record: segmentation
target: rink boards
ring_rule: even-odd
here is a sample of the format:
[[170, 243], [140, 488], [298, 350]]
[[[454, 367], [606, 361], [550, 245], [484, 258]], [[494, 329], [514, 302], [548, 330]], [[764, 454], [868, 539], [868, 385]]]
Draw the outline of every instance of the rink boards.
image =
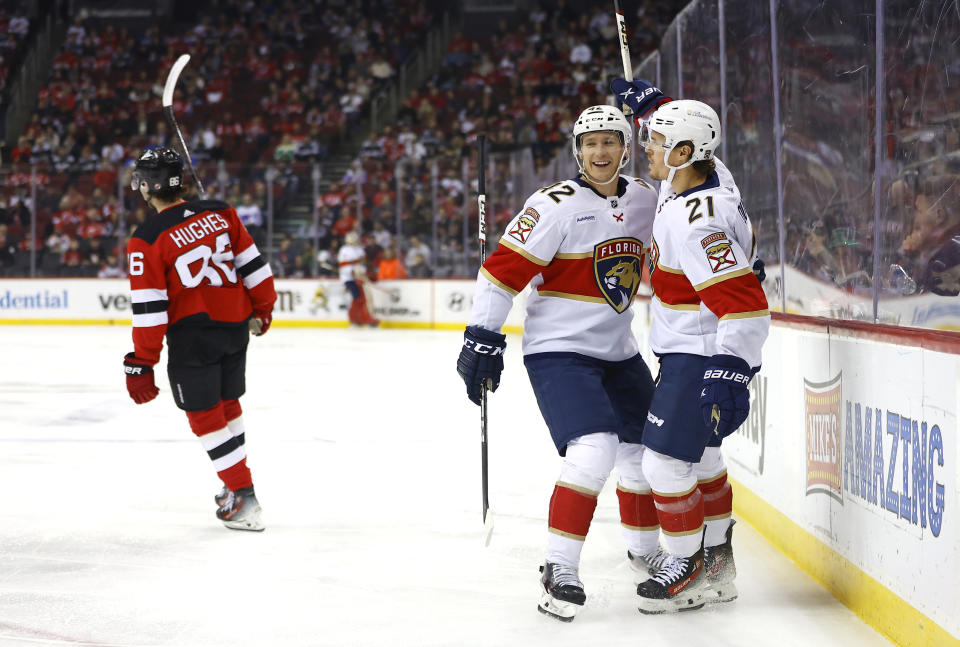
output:
[[[778, 315], [764, 349], [764, 367], [751, 384], [751, 418], [724, 446], [731, 477], [736, 486], [735, 510], [863, 619], [899, 645], [960, 645], [960, 538], [957, 527], [958, 483], [957, 403], [960, 348], [947, 335]], [[0, 323], [129, 323], [131, 314], [126, 280], [36, 279], [0, 281]], [[389, 327], [460, 328], [469, 314], [473, 281], [410, 280], [378, 283], [366, 290], [378, 316]], [[336, 280], [279, 280], [275, 326], [346, 326], [347, 295]], [[642, 347], [646, 347], [647, 302], [636, 303], [634, 327]], [[520, 331], [524, 298], [520, 295], [507, 322], [507, 330]]]

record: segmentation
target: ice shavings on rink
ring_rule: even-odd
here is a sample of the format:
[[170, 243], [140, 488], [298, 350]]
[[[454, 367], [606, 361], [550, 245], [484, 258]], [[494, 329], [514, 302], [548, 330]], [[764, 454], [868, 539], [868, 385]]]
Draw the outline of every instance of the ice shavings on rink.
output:
[[645, 617], [636, 612], [635, 587], [620, 537], [614, 478], [602, 493], [580, 568], [587, 594], [586, 607], [569, 626], [536, 613], [548, 502], [559, 464], [532, 395], [521, 360], [519, 337], [509, 337], [503, 382], [490, 399], [490, 497], [497, 521], [490, 546], [484, 549], [480, 505], [479, 417], [454, 369], [461, 333], [435, 331], [276, 328], [251, 342], [244, 407], [247, 449], [267, 530], [259, 534], [228, 531], [214, 517], [213, 495], [221, 488], [207, 457], [173, 402], [160, 369], [161, 397], [143, 407], [132, 404], [125, 391], [121, 363], [130, 346], [129, 329], [122, 327], [0, 327], [0, 488], [4, 507], [0, 535], [0, 645], [194, 646], [225, 645], [527, 646], [677, 644], [871, 647], [888, 644], [743, 522], [735, 528], [739, 600], [723, 607], [671, 616]]

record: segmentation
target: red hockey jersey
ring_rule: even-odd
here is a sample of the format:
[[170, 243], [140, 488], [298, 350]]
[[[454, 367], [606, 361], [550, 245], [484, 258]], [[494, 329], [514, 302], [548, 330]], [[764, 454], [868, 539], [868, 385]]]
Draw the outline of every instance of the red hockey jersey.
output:
[[155, 364], [158, 360], [167, 326], [219, 323], [226, 325], [244, 325], [251, 315], [266, 316], [272, 312], [276, 294], [270, 265], [261, 256], [252, 238], [238, 218], [235, 209], [227, 203], [214, 200], [200, 200], [177, 204], [158, 213], [137, 228], [128, 245], [128, 260], [133, 318], [133, 338], [136, 358]]

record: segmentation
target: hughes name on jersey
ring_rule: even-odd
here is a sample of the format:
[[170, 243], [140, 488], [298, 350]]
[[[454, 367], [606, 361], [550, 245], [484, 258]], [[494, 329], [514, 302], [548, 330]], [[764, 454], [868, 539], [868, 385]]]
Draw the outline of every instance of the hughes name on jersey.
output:
[[495, 252], [488, 258], [481, 269], [469, 324], [499, 332], [511, 307], [513, 297], [530, 284], [533, 289], [528, 299], [523, 340], [524, 355], [546, 352], [573, 352], [605, 360], [619, 361], [634, 356], [639, 350], [630, 328], [633, 313], [628, 309], [640, 284], [645, 251], [650, 238], [656, 199], [655, 189], [641, 179], [619, 177], [617, 196], [604, 196], [579, 177], [545, 187], [534, 193], [507, 227]]
[[756, 256], [756, 241], [738, 189], [730, 173], [719, 160], [715, 160], [716, 169], [704, 183], [679, 194], [675, 193], [668, 182], [661, 182], [650, 257], [653, 319], [650, 340], [652, 350], [659, 355], [670, 353], [685, 353], [708, 356], [723, 354], [739, 356], [754, 368], [761, 365], [761, 348], [769, 330], [770, 319], [766, 297], [752, 269]]
[[253, 315], [269, 316], [276, 298], [271, 271], [231, 205], [213, 199], [181, 203], [159, 212], [137, 228], [128, 245], [134, 345], [137, 358], [157, 363], [164, 335], [168, 326], [215, 323], [225, 325], [243, 325]]

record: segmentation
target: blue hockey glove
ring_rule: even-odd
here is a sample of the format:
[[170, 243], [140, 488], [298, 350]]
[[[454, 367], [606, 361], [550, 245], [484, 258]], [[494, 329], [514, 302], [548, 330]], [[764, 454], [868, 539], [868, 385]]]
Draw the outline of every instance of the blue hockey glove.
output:
[[466, 384], [468, 398], [477, 405], [481, 405], [481, 394], [482, 386], [486, 385], [491, 392], [498, 388], [503, 367], [503, 355], [506, 347], [505, 335], [474, 326], [468, 326], [465, 331], [463, 345], [457, 363], [457, 371]]
[[701, 413], [705, 424], [722, 439], [732, 433], [745, 421], [749, 414], [749, 398], [748, 385], [754, 372], [743, 359], [730, 355], [713, 355], [706, 364], [700, 400]]
[[614, 95], [617, 105], [626, 104], [635, 115], [641, 118], [645, 118], [662, 104], [672, 101], [671, 97], [666, 97], [660, 90], [644, 79], [636, 79], [631, 82], [623, 78], [616, 78], [610, 83], [610, 88]]
[[754, 263], [752, 267], [753, 272], [762, 284], [766, 277], [764, 266], [765, 267], [764, 263], [761, 259], [757, 259]]

